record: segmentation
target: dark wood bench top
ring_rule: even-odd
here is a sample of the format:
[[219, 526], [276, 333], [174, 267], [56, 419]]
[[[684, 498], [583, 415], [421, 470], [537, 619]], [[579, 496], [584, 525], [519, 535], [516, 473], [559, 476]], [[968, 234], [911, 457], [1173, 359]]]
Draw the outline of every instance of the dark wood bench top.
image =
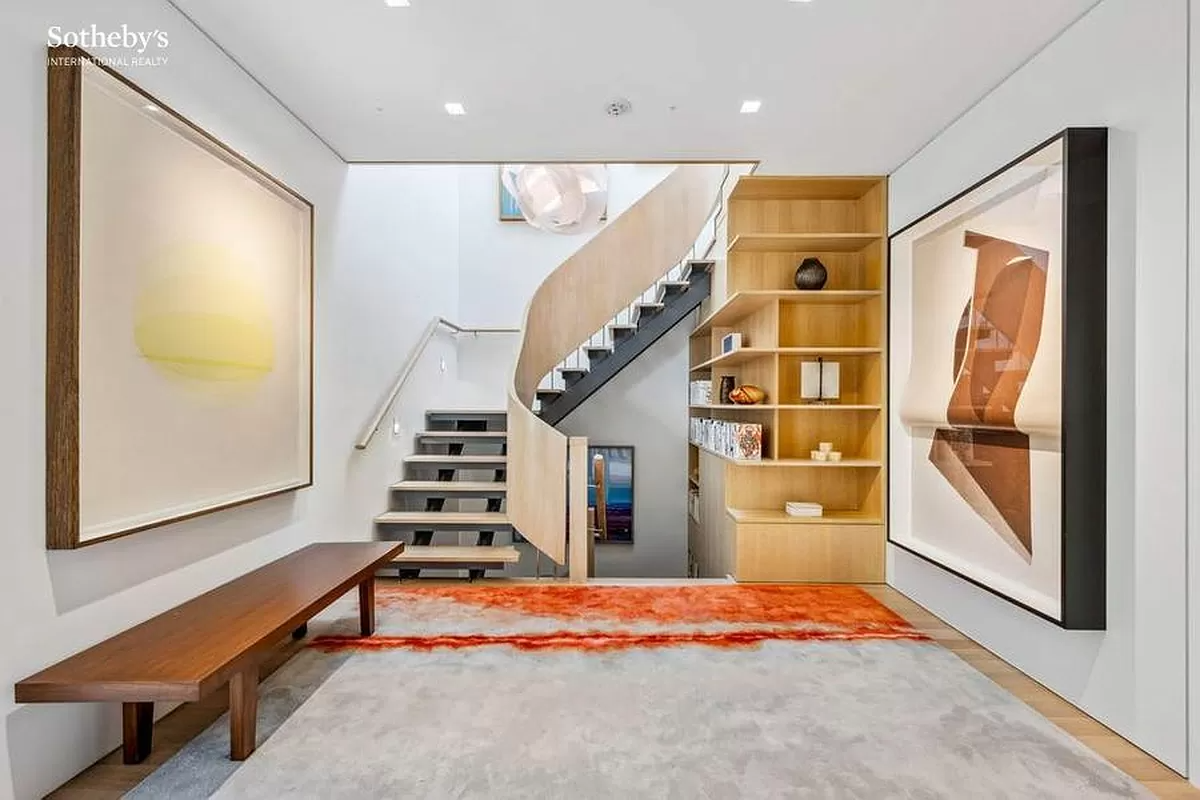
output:
[[15, 699], [19, 703], [91, 701], [196, 701], [226, 683], [232, 675], [257, 659], [328, 604], [374, 575], [375, 569], [391, 561], [404, 547], [394, 542], [314, 543], [121, 633], [16, 684]]

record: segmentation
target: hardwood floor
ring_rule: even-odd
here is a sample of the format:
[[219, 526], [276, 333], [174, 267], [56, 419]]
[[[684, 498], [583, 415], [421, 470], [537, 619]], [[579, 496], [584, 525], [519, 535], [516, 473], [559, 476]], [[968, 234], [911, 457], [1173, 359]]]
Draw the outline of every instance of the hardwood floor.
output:
[[[867, 592], [905, 618], [916, 628], [929, 636], [1148, 788], [1153, 793], [1164, 800], [1183, 798], [1200, 798], [1200, 791], [1176, 773], [1117, 734], [957, 631], [919, 605], [888, 586], [863, 586]], [[202, 702], [186, 704], [157, 723], [154, 732], [154, 748], [147, 760], [140, 765], [123, 765], [120, 748], [80, 774], [48, 797], [57, 800], [108, 800], [119, 797], [134, 787], [193, 738], [219, 718], [228, 708], [228, 692], [216, 691]], [[264, 677], [285, 662], [303, 646], [303, 642], [284, 642], [262, 672]], [[324, 626], [314, 622], [312, 634], [320, 634]], [[510, 586], [515, 581], [497, 581]]]
[[890, 587], [873, 585], [861, 587], [903, 617], [916, 628], [949, 650], [1146, 787], [1158, 797], [1167, 800], [1178, 798], [1200, 798], [1200, 791], [1181, 776], [1133, 744], [950, 626], [924, 608]]

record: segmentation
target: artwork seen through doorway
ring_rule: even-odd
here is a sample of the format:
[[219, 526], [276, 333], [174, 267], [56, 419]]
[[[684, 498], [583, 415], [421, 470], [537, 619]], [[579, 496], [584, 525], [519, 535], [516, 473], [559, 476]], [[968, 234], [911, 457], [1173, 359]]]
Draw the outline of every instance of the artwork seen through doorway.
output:
[[634, 532], [634, 448], [630, 446], [591, 446], [589, 450], [589, 459], [592, 466], [592, 475], [589, 481], [588, 506], [594, 517], [593, 528], [597, 542], [621, 543], [632, 543]]

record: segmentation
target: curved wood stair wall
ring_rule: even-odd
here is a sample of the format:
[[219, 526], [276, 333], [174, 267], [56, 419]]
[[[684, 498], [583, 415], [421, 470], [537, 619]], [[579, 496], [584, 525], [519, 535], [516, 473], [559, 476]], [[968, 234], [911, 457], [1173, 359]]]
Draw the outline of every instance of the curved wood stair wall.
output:
[[[537, 289], [525, 313], [520, 346], [507, 399], [507, 510], [509, 522], [539, 550], [560, 565], [566, 562], [568, 511], [576, 529], [586, 515], [586, 469], [575, 469], [568, 488], [568, 438], [540, 419], [534, 410], [537, 390], [544, 377], [639, 294], [679, 263], [695, 242], [717, 204], [726, 171], [725, 165], [681, 165], [550, 274]], [[576, 443], [572, 451], [577, 465], [581, 464]], [[568, 507], [568, 489], [573, 499]]]

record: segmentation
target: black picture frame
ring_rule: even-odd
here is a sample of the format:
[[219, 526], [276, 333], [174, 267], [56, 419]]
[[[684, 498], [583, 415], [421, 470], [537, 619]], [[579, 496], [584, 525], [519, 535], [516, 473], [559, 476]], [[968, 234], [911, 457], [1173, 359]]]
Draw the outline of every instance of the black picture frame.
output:
[[[888, 332], [892, 331], [892, 258], [897, 237], [1061, 139], [1063, 150], [1062, 324], [1061, 547], [1061, 618], [1055, 618], [894, 539], [889, 503], [888, 543], [1067, 630], [1105, 630], [1106, 616], [1107, 347], [1107, 243], [1108, 129], [1103, 127], [1069, 127], [1049, 138], [888, 236]], [[892, 450], [889, 443], [888, 495], [893, 489]], [[890, 349], [887, 368], [889, 385], [892, 366]]]

